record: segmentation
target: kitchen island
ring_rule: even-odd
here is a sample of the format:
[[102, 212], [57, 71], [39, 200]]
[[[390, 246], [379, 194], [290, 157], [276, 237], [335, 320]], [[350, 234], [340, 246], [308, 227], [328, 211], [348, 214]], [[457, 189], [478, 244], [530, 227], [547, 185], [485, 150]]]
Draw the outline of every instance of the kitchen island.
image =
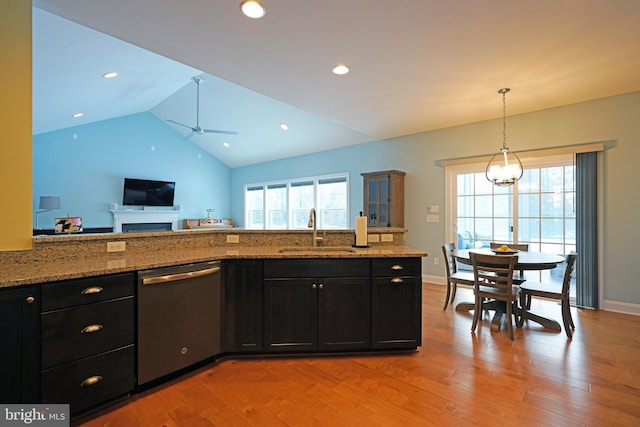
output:
[[[404, 235], [407, 230], [402, 228], [388, 228], [369, 233], [370, 238], [375, 235], [380, 242], [371, 242], [368, 248], [354, 248], [350, 251], [322, 251], [323, 247], [350, 248], [354, 239], [353, 230], [337, 230], [323, 231], [325, 240], [318, 250], [285, 251], [297, 247], [306, 249], [311, 245], [310, 232], [305, 230], [249, 230], [239, 229], [170, 231], [164, 232], [136, 233], [73, 234], [49, 236], [37, 236], [33, 238], [33, 251], [10, 251], [0, 252], [0, 288], [11, 287], [98, 275], [119, 273], [212, 260], [235, 259], [356, 258], [421, 257], [427, 256], [426, 252], [404, 246]], [[108, 244], [114, 242], [125, 243], [125, 251], [107, 252]]]
[[[384, 229], [369, 248], [352, 248], [353, 231], [344, 230], [323, 232], [323, 244], [316, 248], [309, 245], [309, 231], [264, 231], [229, 229], [147, 233], [120, 233], [35, 237], [33, 251], [0, 253], [0, 303], [3, 309], [3, 323], [9, 325], [0, 335], [5, 351], [0, 353], [0, 377], [7, 386], [0, 387], [2, 401], [50, 403], [62, 397], [71, 404], [71, 412], [74, 417], [138, 392], [143, 388], [136, 378], [141, 361], [135, 359], [141, 343], [135, 329], [137, 308], [141, 302], [140, 279], [144, 270], [220, 261], [222, 266], [222, 285], [214, 289], [219, 295], [219, 307], [196, 319], [196, 323], [215, 326], [220, 343], [198, 363], [212, 363], [222, 357], [275, 354], [305, 354], [390, 351], [415, 351], [421, 344], [421, 259], [426, 253], [403, 245], [405, 229]], [[166, 350], [192, 354], [199, 340]], [[180, 370], [143, 387], [153, 386], [185, 373]], [[190, 306], [175, 306], [176, 313], [189, 313]]]

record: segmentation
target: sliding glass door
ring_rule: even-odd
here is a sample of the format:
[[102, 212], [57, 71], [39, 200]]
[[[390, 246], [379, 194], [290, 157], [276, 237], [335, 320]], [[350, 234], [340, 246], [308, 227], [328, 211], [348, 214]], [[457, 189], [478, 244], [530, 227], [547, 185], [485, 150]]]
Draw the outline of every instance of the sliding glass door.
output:
[[[449, 241], [455, 241], [458, 248], [476, 248], [489, 247], [491, 242], [528, 244], [530, 250], [560, 254], [567, 254], [576, 249], [575, 172], [575, 167], [572, 154], [544, 158], [523, 160], [524, 172], [522, 179], [512, 187], [496, 187], [485, 178], [485, 164], [458, 165], [447, 168], [449, 189], [448, 193], [450, 210], [448, 217], [451, 222], [448, 226]], [[528, 273], [535, 275], [532, 279], [539, 280], [541, 274], [561, 275], [563, 267], [552, 271]]]

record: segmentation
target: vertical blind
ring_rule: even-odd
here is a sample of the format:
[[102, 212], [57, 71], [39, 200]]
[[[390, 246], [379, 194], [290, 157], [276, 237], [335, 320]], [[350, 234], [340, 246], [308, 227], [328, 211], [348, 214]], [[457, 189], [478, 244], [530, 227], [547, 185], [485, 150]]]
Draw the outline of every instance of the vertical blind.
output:
[[576, 306], [599, 309], [599, 297], [598, 280], [599, 276], [598, 265], [598, 178], [598, 153], [594, 152], [576, 153], [576, 243], [577, 247], [576, 278]]

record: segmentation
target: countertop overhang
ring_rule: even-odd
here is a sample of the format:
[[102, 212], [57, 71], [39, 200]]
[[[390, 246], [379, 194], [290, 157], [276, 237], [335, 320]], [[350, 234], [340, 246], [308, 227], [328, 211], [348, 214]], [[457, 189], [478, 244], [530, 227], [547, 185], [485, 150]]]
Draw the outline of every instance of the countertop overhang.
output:
[[192, 248], [186, 243], [183, 248], [165, 248], [159, 247], [141, 251], [131, 251], [107, 253], [77, 252], [71, 256], [44, 256], [40, 258], [27, 257], [23, 260], [18, 257], [4, 257], [0, 252], [0, 288], [5, 288], [94, 276], [142, 270], [214, 260], [241, 259], [265, 259], [338, 258], [345, 259], [407, 257], [422, 257], [427, 256], [426, 252], [398, 244], [374, 246], [366, 248], [353, 248], [353, 251], [344, 251], [310, 250], [281, 252], [283, 246], [290, 247], [297, 245], [231, 245]]

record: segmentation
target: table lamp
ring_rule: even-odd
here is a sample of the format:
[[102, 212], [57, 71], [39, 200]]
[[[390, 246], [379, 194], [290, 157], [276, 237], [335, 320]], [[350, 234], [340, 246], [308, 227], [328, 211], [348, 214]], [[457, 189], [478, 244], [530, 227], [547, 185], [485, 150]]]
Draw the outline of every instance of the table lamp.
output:
[[39, 211], [36, 211], [36, 229], [39, 229], [39, 224], [38, 220], [39, 214], [53, 210], [60, 209], [60, 196], [40, 196], [39, 201]]

